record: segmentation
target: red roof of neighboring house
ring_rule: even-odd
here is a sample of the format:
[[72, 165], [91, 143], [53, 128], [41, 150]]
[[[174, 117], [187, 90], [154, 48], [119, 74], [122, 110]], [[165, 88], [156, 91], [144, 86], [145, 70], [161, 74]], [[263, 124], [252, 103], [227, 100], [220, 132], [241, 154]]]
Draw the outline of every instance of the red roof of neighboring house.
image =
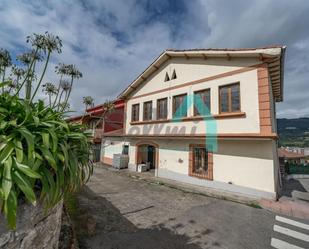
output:
[[116, 136], [120, 136], [124, 135], [124, 129], [117, 129], [119, 130], [115, 130], [108, 132], [103, 133], [103, 137]]
[[304, 158], [304, 154], [302, 153], [298, 153], [292, 152], [282, 148], [279, 148], [278, 151], [279, 158], [293, 159], [298, 158]]

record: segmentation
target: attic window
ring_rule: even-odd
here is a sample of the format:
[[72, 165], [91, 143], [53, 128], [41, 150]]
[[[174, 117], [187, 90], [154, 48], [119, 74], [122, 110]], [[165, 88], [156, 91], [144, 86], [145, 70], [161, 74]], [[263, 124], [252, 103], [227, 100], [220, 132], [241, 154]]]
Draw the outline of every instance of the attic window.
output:
[[167, 72], [166, 73], [164, 82], [165, 80], [165, 82], [170, 81], [170, 79]]
[[173, 72], [171, 80], [172, 78], [172, 80], [177, 78], [177, 76], [174, 68]]

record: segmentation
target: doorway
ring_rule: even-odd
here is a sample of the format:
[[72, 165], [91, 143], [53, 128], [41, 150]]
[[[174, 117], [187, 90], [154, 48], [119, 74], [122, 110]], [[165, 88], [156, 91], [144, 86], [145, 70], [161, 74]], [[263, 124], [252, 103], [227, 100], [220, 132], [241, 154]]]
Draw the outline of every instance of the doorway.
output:
[[150, 170], [155, 169], [156, 169], [158, 152], [157, 146], [156, 146], [153, 144], [141, 144], [137, 145], [137, 154], [136, 163], [139, 164], [144, 164], [148, 165]]

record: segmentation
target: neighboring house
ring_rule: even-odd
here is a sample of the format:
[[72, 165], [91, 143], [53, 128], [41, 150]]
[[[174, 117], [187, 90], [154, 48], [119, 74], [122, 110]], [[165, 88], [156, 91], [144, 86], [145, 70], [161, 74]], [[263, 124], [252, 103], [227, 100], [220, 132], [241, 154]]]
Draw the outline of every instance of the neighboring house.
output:
[[114, 106], [113, 110], [107, 113], [104, 108], [104, 104], [98, 105], [94, 107], [87, 109], [84, 115], [69, 118], [67, 122], [78, 123], [85, 125], [88, 130], [92, 133], [92, 138], [95, 156], [94, 154], [94, 161], [101, 161], [101, 144], [103, 137], [103, 132], [110, 132], [121, 129], [123, 128], [124, 120], [124, 101], [119, 99], [113, 101]]
[[147, 162], [154, 171], [154, 175], [196, 185], [257, 197], [275, 198], [280, 189], [279, 167], [277, 149], [277, 133], [275, 109], [275, 102], [283, 101], [283, 83], [285, 47], [278, 46], [264, 48], [244, 49], [203, 49], [181, 50], [166, 50], [135, 80], [118, 96], [125, 101], [125, 122], [124, 129], [105, 134], [102, 143], [102, 157], [104, 162], [111, 164], [113, 155], [117, 153], [129, 153], [129, 168], [135, 170], [137, 165]]
[[278, 151], [279, 158], [280, 162], [284, 163], [297, 164], [304, 164], [306, 163], [305, 156], [302, 150], [298, 152], [296, 151], [292, 151], [288, 149], [284, 148], [279, 148]]

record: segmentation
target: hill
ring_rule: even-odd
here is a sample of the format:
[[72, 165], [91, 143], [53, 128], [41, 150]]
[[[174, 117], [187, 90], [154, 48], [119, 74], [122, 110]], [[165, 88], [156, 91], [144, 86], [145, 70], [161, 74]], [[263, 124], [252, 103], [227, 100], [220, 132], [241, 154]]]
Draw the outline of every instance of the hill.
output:
[[304, 118], [288, 119], [282, 118], [284, 119], [277, 119], [277, 123], [279, 136], [279, 145], [288, 146], [292, 146], [309, 147], [309, 118]]

